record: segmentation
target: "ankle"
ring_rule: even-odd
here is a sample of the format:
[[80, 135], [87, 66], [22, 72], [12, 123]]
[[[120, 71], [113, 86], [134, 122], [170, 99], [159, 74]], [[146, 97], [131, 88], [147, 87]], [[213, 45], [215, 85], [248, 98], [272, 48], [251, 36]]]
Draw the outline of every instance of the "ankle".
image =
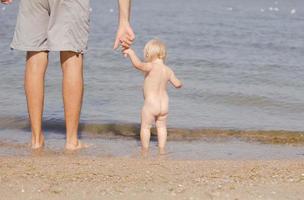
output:
[[66, 141], [66, 145], [64, 146], [69, 147], [74, 147], [78, 146], [79, 142], [78, 143], [78, 139], [74, 140], [68, 140]]
[[142, 153], [146, 153], [149, 152], [149, 147], [142, 147], [141, 149]]
[[32, 133], [32, 143], [39, 143], [43, 142], [44, 138], [44, 136], [42, 132], [38, 132], [40, 133]]
[[66, 144], [73, 145], [78, 145], [78, 135], [76, 134], [72, 134], [74, 135], [67, 134], [66, 140]]
[[142, 147], [141, 151], [141, 155], [144, 157], [147, 157], [149, 154], [149, 148], [145, 147]]
[[165, 147], [159, 147], [159, 154], [164, 155], [162, 154], [166, 154], [166, 152]]

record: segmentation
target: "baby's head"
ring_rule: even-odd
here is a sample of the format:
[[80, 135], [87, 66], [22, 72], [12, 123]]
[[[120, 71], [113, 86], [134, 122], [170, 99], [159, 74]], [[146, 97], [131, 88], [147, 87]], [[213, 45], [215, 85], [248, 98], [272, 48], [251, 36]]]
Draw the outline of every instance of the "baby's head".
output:
[[148, 62], [152, 62], [157, 59], [160, 59], [164, 61], [164, 63], [167, 55], [166, 47], [165, 44], [161, 41], [157, 39], [153, 39], [148, 42], [147, 43], [144, 48], [144, 53], [145, 61]]

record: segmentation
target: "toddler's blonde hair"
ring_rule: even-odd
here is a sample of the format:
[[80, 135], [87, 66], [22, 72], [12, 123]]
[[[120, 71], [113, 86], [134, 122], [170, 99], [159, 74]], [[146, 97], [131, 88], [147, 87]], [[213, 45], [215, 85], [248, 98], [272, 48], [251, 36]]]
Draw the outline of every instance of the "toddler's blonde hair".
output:
[[167, 54], [167, 52], [165, 44], [161, 41], [157, 39], [153, 39], [149, 41], [148, 41], [145, 46], [144, 49], [144, 55], [145, 59], [147, 62], [151, 62], [155, 60], [156, 59], [161, 59], [164, 61], [165, 61]]

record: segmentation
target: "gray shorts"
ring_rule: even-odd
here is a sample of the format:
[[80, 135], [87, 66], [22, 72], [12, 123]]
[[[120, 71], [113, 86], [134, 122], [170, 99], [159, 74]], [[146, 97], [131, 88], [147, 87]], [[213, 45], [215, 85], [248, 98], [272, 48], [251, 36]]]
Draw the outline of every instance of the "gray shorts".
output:
[[87, 49], [89, 31], [90, 11], [90, 0], [21, 0], [19, 7], [19, 12], [13, 40], [11, 44], [11, 48], [14, 49], [26, 51], [70, 51], [82, 53]]

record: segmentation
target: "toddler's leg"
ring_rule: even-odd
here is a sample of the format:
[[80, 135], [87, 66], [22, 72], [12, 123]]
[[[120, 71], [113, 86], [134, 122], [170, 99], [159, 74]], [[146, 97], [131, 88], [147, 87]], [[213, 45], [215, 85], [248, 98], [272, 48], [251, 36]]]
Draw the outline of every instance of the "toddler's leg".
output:
[[142, 109], [141, 124], [141, 130], [140, 134], [142, 146], [143, 150], [148, 150], [149, 146], [150, 138], [151, 134], [150, 130], [153, 122], [154, 122], [155, 118], [151, 112], [146, 108], [145, 107]]
[[165, 153], [165, 147], [167, 139], [167, 115], [165, 115], [157, 117], [156, 123], [158, 138], [158, 142], [159, 150], [161, 154]]

